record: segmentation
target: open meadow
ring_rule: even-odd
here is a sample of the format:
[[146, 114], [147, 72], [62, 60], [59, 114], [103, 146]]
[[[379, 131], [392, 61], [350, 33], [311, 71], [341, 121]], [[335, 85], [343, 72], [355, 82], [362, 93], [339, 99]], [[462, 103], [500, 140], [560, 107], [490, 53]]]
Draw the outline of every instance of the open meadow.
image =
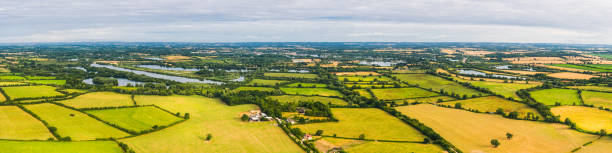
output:
[[278, 91], [274, 88], [268, 87], [238, 87], [238, 88], [231, 90], [235, 92], [246, 91], [258, 91], [269, 92]]
[[0, 128], [3, 132], [0, 132], [0, 139], [25, 140], [46, 140], [54, 137], [45, 126], [44, 124], [29, 114], [23, 111], [16, 106], [0, 106]]
[[561, 115], [561, 121], [565, 121], [566, 118], [569, 118], [572, 122], [576, 123], [576, 126], [581, 129], [592, 132], [598, 132], [602, 129], [605, 129], [607, 131], [612, 131], [612, 112], [607, 111], [596, 108], [587, 107], [579, 106], [560, 106], [551, 108], [551, 112], [556, 115]]
[[[152, 104], [168, 110], [173, 113], [190, 113], [190, 119], [162, 130], [135, 137], [133, 137], [118, 140], [127, 144], [137, 152], [155, 153], [168, 152], [264, 152], [292, 153], [305, 152], [297, 145], [278, 127], [272, 122], [241, 122], [239, 114], [255, 109], [258, 109], [256, 105], [249, 104], [233, 106], [228, 106], [219, 100], [200, 96], [141, 96], [139, 95], [135, 97], [137, 103], [145, 105]], [[204, 138], [210, 133], [213, 137], [211, 141], [206, 141]]]
[[405, 99], [416, 98], [429, 97], [438, 96], [439, 94], [421, 89], [419, 88], [387, 88], [383, 89], [370, 89], [374, 96], [381, 100], [392, 100]]
[[368, 89], [354, 89], [354, 91], [358, 92], [359, 95], [367, 98], [372, 98], [372, 93], [371, 95], [369, 91], [366, 90]]
[[394, 74], [393, 76], [397, 77], [399, 80], [407, 82], [410, 84], [418, 85], [421, 87], [431, 89], [435, 91], [440, 91], [441, 88], [446, 92], [451, 93], [455, 93], [461, 95], [465, 95], [469, 96], [476, 95], [485, 95], [485, 94], [477, 91], [460, 85], [460, 84], [438, 77], [428, 74]]
[[532, 108], [525, 104], [508, 100], [494, 96], [489, 96], [485, 97], [482, 97], [469, 99], [465, 100], [461, 100], [439, 103], [440, 104], [449, 106], [454, 107], [456, 103], [461, 103], [462, 108], [466, 109], [470, 109], [477, 110], [481, 112], [489, 112], [494, 113], [497, 109], [501, 108], [507, 114], [514, 111], [518, 112], [518, 118], [522, 119], [526, 117], [528, 113], [532, 113], [533, 115], [538, 116], [539, 119], [543, 119], [539, 114], [536, 109]]
[[343, 94], [336, 90], [333, 90], [325, 88], [280, 88], [280, 90], [281, 90], [287, 94], [302, 95], [309, 95], [328, 96], [332, 96], [343, 97]]
[[581, 105], [581, 103], [576, 90], [564, 89], [560, 89], [554, 88], [556, 89], [546, 89], [533, 91], [529, 92], [530, 96], [535, 100], [538, 102], [548, 105], [556, 105], [554, 104], [559, 103], [562, 105]]
[[316, 141], [315, 142], [315, 146], [318, 150], [322, 152], [326, 152], [331, 149], [339, 147], [348, 152], [353, 153], [395, 153], [404, 152], [427, 153], [441, 153], [446, 152], [441, 147], [434, 144], [413, 143], [397, 142], [384, 142], [366, 141], [350, 139], [345, 139], [329, 137], [324, 137]]
[[112, 141], [72, 141], [68, 142], [64, 141], [20, 141], [0, 140], [0, 148], [3, 148], [0, 152], [13, 153], [124, 153], [117, 143]]
[[281, 102], [290, 103], [307, 102], [320, 102], [324, 104], [329, 104], [330, 102], [333, 106], [334, 105], [344, 106], [348, 104], [345, 100], [337, 98], [324, 97], [316, 96], [309, 96], [289, 95], [282, 95], [280, 96], [268, 96], [267, 98]]
[[286, 85], [286, 87], [294, 87], [309, 88], [313, 88], [311, 87], [318, 88], [326, 88], [327, 86], [327, 84], [315, 83], [294, 83]]
[[344, 82], [350, 81], [351, 82], [389, 82], [393, 81], [392, 79], [384, 76], [339, 76], [338, 79], [339, 81]]
[[290, 81], [278, 80], [271, 80], [257, 79], [253, 79], [252, 81], [246, 84], [246, 85], [257, 86], [274, 86], [280, 84], [286, 83]]
[[595, 86], [569, 86], [569, 88], [576, 89], [586, 90], [601, 91], [608, 92], [612, 92], [612, 87]]
[[532, 83], [528, 84], [520, 83], [502, 83], [498, 82], [482, 81], [477, 81], [465, 80], [461, 79], [460, 81], [463, 82], [467, 82], [474, 86], [482, 88], [486, 88], [494, 93], [501, 95], [507, 98], [511, 97], [512, 98], [516, 100], [520, 100], [521, 98], [517, 95], [516, 94], [517, 91], [521, 89], [525, 89], [535, 87], [541, 85], [541, 83]]
[[66, 80], [27, 80], [27, 82], [36, 84], [53, 85], [62, 85], [66, 84]]
[[323, 135], [329, 136], [336, 135], [339, 137], [354, 138], [358, 138], [360, 134], [365, 134], [365, 139], [376, 140], [414, 141], [421, 141], [426, 137], [417, 131], [417, 130], [396, 118], [379, 109], [373, 108], [332, 108], [332, 113], [335, 118], [339, 120], [338, 122], [310, 123], [310, 124], [295, 125], [293, 126], [299, 128], [306, 133], [314, 134], [318, 130], [322, 130], [324, 131]]
[[12, 100], [20, 98], [39, 98], [46, 97], [63, 96], [63, 94], [59, 92], [55, 91], [56, 87], [46, 86], [17, 86], [13, 87], [2, 87], [2, 89], [7, 95]]
[[113, 92], [93, 92], [78, 96], [74, 98], [58, 102], [65, 105], [76, 108], [90, 108], [109, 107], [130, 106], [135, 105], [131, 98], [131, 95], [115, 93]]
[[409, 103], [417, 102], [426, 103], [436, 103], [440, 101], [444, 102], [447, 101], [451, 101], [456, 100], [456, 98], [447, 96], [437, 96], [433, 97], [429, 97], [419, 98], [407, 99], [395, 100], [394, 102], [397, 104], [403, 104], [404, 102]]
[[[508, 119], [497, 115], [477, 113], [456, 109], [440, 107], [429, 104], [421, 104], [416, 105], [397, 107], [397, 110], [410, 117], [417, 119], [435, 131], [464, 152], [521, 152], [540, 153], [563, 152], [568, 152], [579, 147], [585, 143], [597, 139], [598, 136], [578, 132], [565, 125], [530, 121]], [[501, 145], [495, 149], [489, 142], [493, 139], [498, 139]], [[509, 140], [505, 137], [508, 132], [514, 135], [512, 139]]]
[[318, 76], [317, 74], [299, 73], [264, 73], [264, 76], [269, 77], [289, 78], [298, 78], [313, 79], [318, 78]]
[[113, 109], [93, 110], [85, 111], [86, 113], [91, 114], [103, 120], [129, 130], [136, 131], [138, 132], [148, 130], [155, 129], [154, 126], [164, 126], [172, 124], [184, 119], [174, 116], [174, 115], [152, 106], [148, 106], [144, 107], [134, 107]]
[[582, 91], [581, 94], [585, 104], [592, 105], [595, 107], [601, 107], [605, 108], [612, 109], [612, 93], [600, 92], [586, 91]]

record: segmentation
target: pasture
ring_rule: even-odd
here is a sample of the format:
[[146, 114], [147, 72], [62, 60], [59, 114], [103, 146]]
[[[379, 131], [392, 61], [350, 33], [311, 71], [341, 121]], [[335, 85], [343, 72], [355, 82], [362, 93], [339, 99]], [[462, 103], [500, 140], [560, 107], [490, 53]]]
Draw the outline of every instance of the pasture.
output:
[[421, 89], [419, 88], [387, 88], [383, 89], [370, 89], [374, 96], [382, 100], [392, 100], [405, 99], [416, 98], [429, 97], [438, 96], [439, 94]]
[[417, 98], [409, 99], [395, 100], [394, 102], [397, 104], [402, 104], [405, 102], [410, 103], [414, 102], [429, 103], [436, 103], [440, 100], [444, 102], [444, 101], [448, 101], [457, 100], [453, 97], [445, 96], [436, 96], [434, 97]]
[[535, 100], [538, 102], [548, 105], [556, 105], [554, 104], [559, 103], [562, 105], [581, 105], [581, 103], [576, 90], [564, 89], [560, 89], [554, 88], [556, 89], [546, 89], [533, 91], [529, 92], [530, 96]]
[[612, 92], [612, 87], [596, 86], [569, 86], [569, 88], [576, 89], [586, 90], [601, 91], [608, 92]]
[[0, 129], [2, 129], [2, 132], [0, 132], [0, 139], [26, 140], [46, 140], [49, 138], [54, 138], [54, 137], [45, 126], [44, 124], [29, 114], [23, 111], [16, 106], [0, 106]]
[[337, 98], [324, 97], [314, 96], [309, 96], [289, 95], [282, 95], [280, 96], [268, 96], [267, 98], [281, 102], [288, 103], [297, 103], [301, 101], [302, 102], [320, 102], [324, 104], [328, 104], [344, 106], [348, 104], [345, 100]]
[[368, 98], [372, 98], [372, 95], [365, 89], [354, 89], [354, 91], [358, 92], [360, 96], [362, 96]]
[[418, 69], [410, 69], [406, 70], [392, 70], [392, 73], [399, 74], [414, 73], [426, 73], [426, 70]]
[[60, 101], [58, 102], [65, 105], [76, 108], [90, 108], [109, 107], [130, 106], [135, 105], [131, 98], [131, 95], [115, 93], [113, 92], [92, 92], [90, 93], [84, 94], [74, 98], [66, 100]]
[[66, 84], [66, 80], [27, 80], [26, 82], [37, 84], [54, 85], [62, 85]]
[[336, 90], [334, 90], [323, 88], [280, 88], [280, 90], [281, 90], [287, 94], [302, 95], [309, 95], [328, 96], [332, 96], [343, 97], [343, 94]]
[[562, 106], [556, 107], [551, 108], [551, 112], [556, 115], [561, 115], [561, 121], [563, 121], [568, 117], [572, 122], [576, 123], [576, 126], [581, 129], [592, 132], [597, 132], [604, 128], [607, 131], [612, 131], [612, 112], [607, 111], [596, 108], [587, 107], [579, 106]]
[[86, 93], [87, 91], [86, 90], [78, 89], [64, 89], [59, 91], [70, 93]]
[[271, 80], [257, 79], [253, 79], [252, 81], [246, 84], [246, 85], [255, 86], [274, 86], [280, 84], [281, 84], [289, 82], [290, 81], [278, 80]]
[[38, 104], [24, 105], [27, 109], [31, 111], [49, 124], [49, 126], [57, 127], [57, 132], [60, 136], [65, 137], [71, 137], [72, 140], [94, 140], [97, 138], [119, 138], [129, 136], [129, 134], [110, 126], [103, 123], [80, 112], [59, 106], [54, 104], [46, 103]]
[[[259, 108], [255, 105], [246, 104], [244, 105], [228, 106], [219, 100], [200, 96], [157, 96], [137, 95], [135, 98], [137, 103], [145, 105], [153, 104], [168, 110], [174, 113], [178, 112], [182, 114], [186, 112], [191, 113], [191, 118], [183, 122], [159, 131], [119, 140], [127, 144], [137, 152], [200, 152], [204, 151], [209, 152], [263, 152], [294, 153], [303, 152], [282, 130], [271, 122], [244, 122], [240, 121], [240, 113]], [[205, 141], [204, 139], [209, 132], [213, 136], [212, 141]]]
[[86, 111], [86, 112], [95, 116], [105, 121], [115, 124], [120, 127], [135, 131], [141, 131], [154, 129], [153, 126], [165, 126], [182, 120], [182, 118], [179, 118], [169, 113], [152, 106], [148, 106], [144, 107], [134, 107], [113, 109], [93, 110]]
[[27, 76], [25, 77], [29, 80], [51, 80], [56, 79], [56, 77], [50, 76]]
[[605, 69], [592, 67], [588, 67], [580, 65], [566, 64], [553, 64], [553, 66], [569, 68], [585, 70], [589, 71], [604, 72], [612, 72], [612, 70]]
[[339, 76], [338, 79], [339, 80], [342, 82], [389, 82], [393, 81], [392, 79], [384, 76]]
[[364, 134], [366, 139], [383, 140], [412, 141], [422, 141], [425, 136], [415, 129], [396, 118], [379, 109], [373, 108], [331, 108], [332, 112], [335, 118], [339, 120], [338, 122], [332, 122], [316, 123], [296, 125], [292, 126], [299, 128], [306, 133], [314, 134], [318, 130], [322, 130], [324, 131], [323, 135], [330, 136], [335, 134], [339, 137], [358, 138], [360, 134]]
[[315, 83], [294, 83], [286, 85], [286, 87], [294, 87], [311, 88], [326, 88], [327, 86], [327, 84]]
[[427, 74], [394, 74], [393, 76], [397, 77], [399, 80], [407, 82], [411, 84], [419, 85], [421, 87], [431, 89], [435, 91], [440, 91], [441, 88], [446, 92], [451, 93], [455, 93], [461, 95], [465, 95], [469, 96], [476, 95], [485, 95], [485, 94], [477, 91], [460, 85], [460, 84], [435, 76]]
[[0, 148], [3, 148], [0, 152], [15, 153], [78, 153], [124, 153], [117, 143], [112, 141], [20, 141], [0, 140]]
[[516, 93], [518, 90], [523, 89], [532, 88], [541, 85], [541, 83], [524, 84], [520, 83], [502, 83], [498, 82], [480, 81], [460, 80], [462, 82], [467, 82], [471, 84], [476, 87], [485, 88], [493, 92], [494, 93], [501, 95], [507, 98], [511, 97], [512, 98], [516, 100], [520, 100], [521, 99]]
[[582, 91], [581, 95], [583, 99], [585, 104], [592, 105], [595, 107], [600, 107], [612, 109], [612, 93], [599, 92], [587, 91]]
[[598, 76], [586, 74], [579, 73], [567, 72], [560, 72], [558, 73], [552, 73], [547, 75], [547, 76], [562, 79], [578, 79], [587, 80], [591, 78], [598, 77]]
[[466, 109], [470, 109], [477, 110], [481, 112], [496, 112], [497, 108], [502, 108], [505, 114], [515, 111], [519, 113], [518, 118], [522, 119], [526, 117], [528, 113], [532, 113], [540, 119], [544, 119], [539, 114], [536, 109], [532, 108], [525, 104], [504, 99], [494, 96], [488, 96], [486, 97], [473, 98], [471, 99], [454, 101], [441, 103], [440, 104], [449, 106], [453, 106], [457, 103], [461, 103], [462, 108]]
[[13, 76], [7, 75], [5, 76], [0, 76], [0, 80], [13, 81], [19, 81], [24, 80], [27, 78], [20, 76]]
[[289, 78], [298, 78], [313, 79], [318, 78], [318, 76], [317, 74], [299, 73], [264, 73], [264, 76], [269, 77]]
[[59, 92], [55, 91], [56, 87], [46, 86], [17, 86], [13, 87], [2, 87], [2, 89], [7, 95], [12, 100], [20, 98], [39, 98], [46, 97], [63, 96], [63, 94]]
[[[540, 153], [563, 152], [569, 152], [574, 149], [589, 141], [595, 140], [598, 136], [578, 132], [565, 125], [530, 121], [508, 119], [497, 115], [477, 113], [462, 110], [440, 107], [428, 104], [420, 104], [416, 105], [397, 107], [397, 110], [410, 117], [417, 119], [424, 124], [431, 128], [464, 152], [521, 152]], [[498, 139], [502, 145], [496, 148], [492, 147], [490, 143], [491, 139]], [[505, 137], [507, 132], [511, 133], [515, 136], [509, 140]]]
[[269, 87], [238, 87], [238, 88], [231, 90], [235, 92], [246, 91], [256, 91], [271, 92], [276, 91], [276, 89]]
[[381, 142], [365, 141], [349, 139], [344, 139], [328, 137], [324, 137], [316, 141], [315, 142], [315, 146], [318, 150], [322, 152], [326, 152], [331, 149], [339, 147], [348, 152], [353, 153], [390, 153], [407, 152], [430, 153], [441, 153], [445, 152], [442, 148], [434, 144], [410, 143], [386, 142]]

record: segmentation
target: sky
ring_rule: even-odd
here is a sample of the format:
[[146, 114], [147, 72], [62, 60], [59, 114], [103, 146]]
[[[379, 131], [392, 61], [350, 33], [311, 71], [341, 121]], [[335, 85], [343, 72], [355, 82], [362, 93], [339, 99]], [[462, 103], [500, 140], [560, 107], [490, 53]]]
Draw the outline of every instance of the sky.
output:
[[378, 41], [391, 42], [490, 42], [612, 44], [612, 1], [606, 0], [0, 0], [0, 43], [37, 42], [97, 42], [102, 41], [153, 42], [366, 42]]

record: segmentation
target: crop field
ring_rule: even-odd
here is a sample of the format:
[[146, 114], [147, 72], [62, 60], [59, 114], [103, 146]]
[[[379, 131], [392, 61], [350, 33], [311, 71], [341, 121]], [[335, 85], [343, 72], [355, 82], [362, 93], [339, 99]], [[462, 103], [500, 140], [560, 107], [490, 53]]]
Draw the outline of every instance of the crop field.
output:
[[427, 88], [431, 89], [435, 91], [440, 91], [441, 88], [446, 92], [459, 94], [460, 95], [465, 95], [469, 96], [476, 95], [485, 95], [485, 94], [469, 88], [462, 86], [458, 83], [446, 80], [442, 78], [427, 74], [394, 74], [399, 80], [408, 82], [410, 84], [415, 84], [421, 86], [419, 87]]
[[21, 85], [25, 85], [28, 83], [18, 82], [0, 82], [0, 86], [16, 86]]
[[276, 86], [274, 85], [285, 83], [290, 81], [276, 80], [271, 80], [257, 79], [253, 79], [252, 81], [247, 84], [247, 85], [251, 85], [266, 86]]
[[[209, 152], [265, 152], [294, 153], [303, 152], [282, 130], [271, 122], [241, 122], [239, 114], [255, 109], [258, 109], [256, 105], [247, 105], [227, 106], [218, 99], [213, 99], [200, 96], [145, 96], [137, 95], [135, 98], [138, 103], [144, 105], [153, 104], [168, 110], [174, 113], [178, 112], [182, 114], [187, 112], [191, 114], [190, 119], [160, 131], [118, 140], [127, 144], [137, 152], [200, 152], [204, 151]], [[210, 133], [213, 137], [211, 141], [202, 140]]]
[[370, 71], [361, 71], [359, 72], [335, 72], [334, 74], [338, 76], [362, 76], [375, 75], [373, 76], [381, 75], [381, 74], [376, 72]]
[[600, 139], [596, 140], [591, 144], [587, 145], [587, 146], [582, 148], [575, 153], [608, 153], [612, 147], [612, 138], [610, 137], [603, 137]]
[[521, 98], [517, 95], [516, 94], [517, 91], [521, 89], [525, 89], [535, 87], [541, 85], [541, 83], [526, 84], [518, 83], [502, 83], [496, 82], [480, 81], [460, 80], [463, 82], [468, 82], [474, 86], [488, 89], [494, 93], [501, 95], [507, 98], [510, 97], [516, 100], [520, 100]]
[[0, 76], [0, 80], [11, 80], [15, 81], [24, 80], [27, 79], [21, 76]]
[[233, 91], [237, 92], [242, 91], [262, 91], [269, 92], [276, 91], [276, 89], [269, 87], [239, 87], [237, 88], [231, 91]]
[[392, 73], [398, 74], [413, 73], [426, 73], [426, 70], [418, 69], [412, 69], [408, 70], [392, 70]]
[[63, 96], [63, 94], [59, 92], [55, 91], [56, 87], [46, 86], [17, 86], [15, 87], [2, 87], [2, 89], [7, 95], [11, 100], [19, 98], [35, 98], [48, 97], [59, 96]]
[[316, 123], [296, 125], [292, 126], [299, 128], [306, 133], [314, 134], [318, 130], [322, 130], [324, 131], [323, 135], [330, 136], [335, 134], [339, 137], [358, 138], [360, 134], [364, 134], [366, 139], [383, 140], [412, 141], [422, 141], [425, 136], [420, 133], [415, 129], [396, 118], [379, 109], [373, 108], [332, 108], [332, 114], [340, 121], [336, 122], [332, 122]]
[[0, 106], [0, 129], [2, 129], [2, 132], [0, 132], [0, 139], [25, 140], [46, 140], [54, 137], [45, 126], [44, 124], [29, 114], [23, 111], [16, 106]]
[[372, 94], [371, 96], [370, 92], [367, 91], [367, 89], [354, 89], [354, 91], [358, 92], [360, 96], [362, 96], [368, 98], [372, 98]]
[[152, 106], [147, 106], [145, 107], [135, 107], [114, 109], [94, 110], [90, 110], [85, 112], [95, 116], [103, 120], [117, 125], [124, 128], [135, 131], [141, 131], [153, 129], [153, 126], [165, 126], [183, 120], [175, 116], [157, 108]]
[[456, 100], [456, 98], [447, 96], [436, 96], [434, 97], [417, 98], [409, 99], [395, 100], [394, 102], [397, 104], [402, 104], [405, 102], [410, 103], [414, 102], [429, 103], [436, 103], [440, 100], [444, 101], [442, 102]]
[[65, 105], [76, 108], [92, 108], [107, 107], [130, 106], [134, 105], [130, 95], [124, 94], [120, 94], [112, 92], [94, 92], [81, 95], [72, 99], [65, 100], [58, 102]]
[[578, 89], [586, 90], [603, 91], [608, 92], [612, 92], [612, 87], [595, 86], [569, 86], [569, 88]]
[[62, 92], [73, 93], [86, 93], [87, 91], [86, 90], [78, 89], [65, 89], [61, 90]]
[[66, 84], [66, 80], [28, 80], [26, 81], [30, 83], [41, 84], [47, 84], [58, 85], [62, 85]]
[[302, 95], [309, 95], [328, 96], [332, 96], [343, 97], [343, 94], [336, 90], [334, 90], [323, 88], [280, 88], [280, 90], [281, 90], [287, 94]]
[[502, 71], [512, 73], [527, 75], [534, 75], [538, 74], [542, 73], [540, 74], [546, 74], [550, 72], [544, 72], [530, 71], [514, 70], [500, 70]]
[[45, 121], [51, 126], [56, 127], [59, 135], [63, 137], [71, 137], [72, 140], [93, 140], [97, 138], [111, 138], [109, 137], [119, 138], [129, 136], [129, 134], [110, 126], [103, 123], [80, 112], [49, 103], [45, 103], [41, 104], [24, 105], [27, 109], [31, 111]]
[[582, 93], [581, 94], [585, 104], [592, 105], [593, 105], [596, 107], [600, 107], [612, 109], [612, 93], [598, 92], [586, 91], [582, 91]]
[[568, 64], [553, 64], [553, 66], [569, 68], [579, 69], [584, 70], [590, 71], [603, 72], [612, 72], [612, 70], [605, 69], [599, 68], [595, 68], [578, 65]]
[[561, 121], [563, 121], [568, 117], [572, 122], [576, 123], [576, 126], [587, 131], [596, 132], [601, 131], [599, 130], [604, 129], [607, 131], [612, 131], [612, 112], [607, 111], [596, 108], [587, 107], [579, 106], [562, 106], [558, 107], [551, 108], [551, 112], [556, 115], [561, 115]]
[[[508, 119], [497, 115], [477, 113], [456, 109], [440, 107], [429, 104], [421, 104], [416, 105], [397, 107], [397, 110], [410, 117], [417, 119], [424, 124], [431, 128], [464, 152], [521, 152], [540, 153], [563, 152], [569, 152], [587, 142], [597, 139], [598, 136], [578, 132], [565, 125], [530, 121]], [[498, 139], [501, 145], [495, 149], [489, 142], [493, 139]], [[505, 137], [508, 132], [515, 136], [509, 140]]]
[[300, 87], [300, 86], [304, 88], [313, 88], [311, 87], [320, 88], [326, 88], [327, 86], [327, 84], [315, 83], [294, 83], [286, 85], [288, 87]]
[[592, 67], [603, 69], [610, 70], [612, 70], [612, 64], [587, 64], [587, 66]]
[[298, 73], [264, 73], [264, 76], [273, 77], [291, 78], [300, 78], [313, 79], [318, 78], [318, 75], [316, 74]]
[[565, 79], [579, 79], [586, 80], [591, 78], [598, 77], [598, 76], [586, 74], [579, 73], [567, 72], [559, 72], [561, 73], [556, 73], [548, 74], [547, 76], [556, 78]]
[[325, 137], [316, 141], [315, 142], [315, 146], [318, 150], [322, 152], [326, 152], [331, 149], [338, 147], [340, 147], [344, 150], [351, 153], [395, 153], [404, 152], [427, 153], [441, 153], [445, 152], [442, 148], [436, 145], [432, 144], [412, 143], [390, 142], [381, 142], [365, 141], [348, 139], [344, 139], [328, 137]]
[[71, 142], [63, 141], [20, 141], [0, 140], [0, 148], [3, 148], [0, 152], [15, 153], [71, 153], [69, 152], [80, 153], [124, 153], [117, 143], [112, 141], [69, 141]]
[[[369, 88], [391, 88], [395, 87], [395, 85], [390, 83], [382, 84], [374, 84], [364, 83], [354, 84], [346, 82], [348, 83], [344, 85], [348, 88], [358, 88], [362, 89]], [[409, 87], [408, 85], [401, 83], [399, 83], [399, 87]]]
[[418, 98], [427, 97], [438, 96], [439, 94], [421, 89], [419, 88], [387, 88], [383, 89], [370, 89], [374, 96], [382, 100], [394, 100], [403, 99]]
[[440, 103], [444, 105], [453, 106], [457, 103], [461, 103], [462, 107], [466, 109], [471, 109], [478, 110], [481, 112], [496, 112], [497, 108], [502, 108], [506, 114], [515, 111], [519, 113], [519, 118], [526, 118], [527, 114], [531, 112], [535, 115], [539, 116], [540, 119], [544, 119], [539, 114], [536, 109], [530, 107], [525, 104], [511, 101], [494, 96], [489, 96], [485, 97], [475, 98], [469, 99]]
[[392, 79], [384, 76], [340, 76], [337, 78], [341, 81], [345, 81], [344, 82], [348, 81], [353, 82], [389, 82], [393, 81]]
[[538, 102], [548, 105], [554, 105], [558, 102], [562, 105], [581, 105], [581, 103], [576, 90], [564, 89], [545, 89], [543, 90], [531, 91], [530, 94], [531, 97]]
[[26, 76], [27, 79], [32, 80], [51, 80], [56, 79], [56, 77], [50, 76]]
[[301, 102], [299, 101], [306, 102], [320, 102], [324, 104], [328, 104], [344, 106], [348, 104], [345, 100], [337, 98], [324, 97], [314, 96], [308, 96], [288, 95], [282, 95], [280, 96], [271, 96], [267, 97], [267, 98], [279, 101], [279, 102], [294, 103]]

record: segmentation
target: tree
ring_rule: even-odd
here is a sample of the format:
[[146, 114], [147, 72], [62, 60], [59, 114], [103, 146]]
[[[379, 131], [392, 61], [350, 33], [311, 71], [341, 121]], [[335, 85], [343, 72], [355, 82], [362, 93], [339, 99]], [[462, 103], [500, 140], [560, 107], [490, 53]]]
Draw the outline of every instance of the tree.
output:
[[324, 131], [322, 130], [317, 130], [315, 134], [317, 136], [318, 136], [322, 135]]
[[364, 140], [365, 138], [365, 134], [360, 134], [362, 135], [359, 135], [358, 139], [360, 140]]
[[507, 139], [512, 139], [513, 136], [514, 135], [508, 132], [506, 134]]
[[241, 120], [244, 121], [248, 121], [249, 119], [249, 117], [245, 114], [244, 113], [241, 117]]
[[424, 138], [423, 142], [424, 144], [428, 144], [432, 141], [430, 139], [426, 137], [427, 138]]
[[461, 103], [455, 103], [454, 108], [461, 109], [462, 107]]
[[208, 133], [206, 139], [208, 141], [210, 141], [212, 138], [212, 134], [210, 133]]
[[496, 139], [492, 139], [490, 142], [495, 148], [499, 146], [500, 144], [500, 142]]
[[599, 133], [602, 137], [603, 136], [607, 135], [607, 131], [605, 129], [601, 129]]
[[188, 113], [183, 114], [185, 115], [184, 118], [185, 119], [189, 119], [190, 118], [190, 114]]

